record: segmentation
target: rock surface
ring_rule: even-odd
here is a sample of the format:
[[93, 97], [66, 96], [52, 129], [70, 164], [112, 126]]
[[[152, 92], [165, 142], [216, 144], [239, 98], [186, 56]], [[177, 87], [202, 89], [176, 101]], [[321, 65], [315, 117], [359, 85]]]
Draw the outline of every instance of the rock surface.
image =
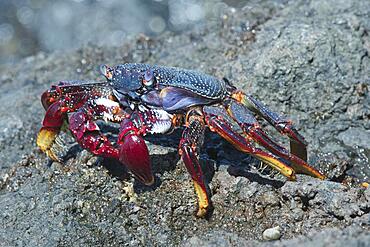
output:
[[[166, 34], [153, 40], [142, 35], [114, 49], [90, 46], [65, 54], [41, 54], [26, 59], [12, 68], [5, 69], [0, 79], [0, 150], [0, 210], [0, 246], [64, 246], [117, 245], [142, 246], [273, 246], [363, 246], [370, 242], [370, 190], [341, 184], [369, 180], [370, 173], [369, 156], [369, 142], [363, 137], [369, 135], [370, 123], [369, 93], [370, 71], [370, 1], [327, 0], [297, 1], [267, 1], [257, 4], [252, 1], [243, 10], [227, 9], [217, 22], [181, 35]], [[300, 175], [297, 182], [286, 182], [280, 177], [271, 178], [258, 172], [258, 161], [236, 151], [219, 137], [207, 132], [203, 157], [208, 169], [214, 212], [208, 220], [195, 218], [192, 214], [196, 200], [191, 182], [176, 150], [181, 131], [169, 136], [149, 137], [148, 142], [157, 183], [151, 189], [137, 184], [115, 161], [98, 159], [85, 151], [77, 150], [64, 164], [54, 163], [48, 166], [48, 159], [35, 147], [35, 138], [44, 113], [38, 97], [53, 82], [64, 79], [98, 79], [97, 64], [113, 64], [125, 62], [141, 62], [195, 69], [221, 77], [225, 77], [244, 90], [255, 95], [274, 110], [290, 116], [310, 144], [310, 162], [327, 173], [331, 181], [321, 181]], [[263, 243], [262, 235], [265, 230], [277, 226], [281, 229], [281, 241]]]

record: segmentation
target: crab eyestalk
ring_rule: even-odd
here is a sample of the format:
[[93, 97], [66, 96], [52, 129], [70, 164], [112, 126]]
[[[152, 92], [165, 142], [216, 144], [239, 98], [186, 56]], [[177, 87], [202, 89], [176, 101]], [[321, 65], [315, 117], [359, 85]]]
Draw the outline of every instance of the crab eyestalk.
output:
[[113, 74], [113, 69], [109, 67], [108, 66], [103, 64], [104, 65], [100, 65], [100, 73], [104, 76], [107, 78], [105, 79], [112, 80]]
[[46, 111], [50, 105], [58, 100], [62, 92], [61, 91], [60, 87], [56, 86], [51, 86], [51, 88], [43, 93], [41, 97], [41, 101], [43, 106]]

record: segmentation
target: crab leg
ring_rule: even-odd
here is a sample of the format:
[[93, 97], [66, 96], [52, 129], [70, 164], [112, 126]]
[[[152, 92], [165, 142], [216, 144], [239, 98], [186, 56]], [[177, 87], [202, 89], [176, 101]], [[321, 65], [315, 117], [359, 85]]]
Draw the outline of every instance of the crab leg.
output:
[[224, 108], [215, 106], [208, 106], [204, 107], [204, 111], [207, 123], [211, 130], [217, 133], [228, 141], [232, 144], [239, 150], [243, 152], [248, 153], [265, 162], [285, 176], [291, 180], [296, 180], [294, 168], [292, 168], [282, 160], [278, 157], [270, 153], [260, 149], [256, 147], [250, 142], [248, 140], [244, 134], [244, 132], [234, 121], [228, 114]]
[[244, 105], [250, 110], [255, 113], [261, 116], [269, 122], [276, 129], [281, 133], [287, 135], [290, 139], [290, 145], [291, 153], [297, 156], [303, 160], [307, 162], [307, 143], [302, 135], [298, 133], [298, 132], [293, 125], [291, 121], [281, 116], [267, 108], [263, 103], [259, 101], [251, 95], [247, 95], [241, 91], [237, 91], [232, 94], [232, 98], [236, 99], [236, 100]]
[[278, 156], [291, 161], [291, 165], [297, 173], [301, 173], [305, 174], [322, 179], [326, 178], [325, 176], [302, 160], [302, 159], [291, 153], [286, 149], [268, 137], [266, 133], [262, 129], [253, 115], [245, 106], [235, 101], [231, 101], [228, 106], [227, 110], [229, 114], [240, 126], [247, 135], [248, 136], [261, 145], [266, 148], [271, 152]]
[[207, 213], [210, 207], [211, 207], [209, 197], [200, 164], [198, 158], [198, 149], [203, 143], [205, 124], [202, 116], [196, 115], [189, 115], [187, 122], [187, 126], [183, 132], [182, 138], [179, 145], [179, 152], [185, 165], [187, 169], [190, 174], [194, 184], [194, 187], [198, 197], [198, 210], [196, 214], [199, 217], [204, 217]]

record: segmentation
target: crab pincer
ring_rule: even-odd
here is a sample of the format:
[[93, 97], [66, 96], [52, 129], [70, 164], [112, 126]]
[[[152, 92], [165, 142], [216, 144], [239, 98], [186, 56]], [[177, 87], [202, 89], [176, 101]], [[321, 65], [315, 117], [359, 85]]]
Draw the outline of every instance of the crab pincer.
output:
[[118, 138], [119, 152], [119, 161], [125, 165], [135, 176], [139, 180], [146, 185], [152, 185], [154, 182], [154, 177], [152, 172], [148, 149], [142, 136], [139, 130], [133, 123], [130, 119], [126, 119], [121, 123], [120, 133]]

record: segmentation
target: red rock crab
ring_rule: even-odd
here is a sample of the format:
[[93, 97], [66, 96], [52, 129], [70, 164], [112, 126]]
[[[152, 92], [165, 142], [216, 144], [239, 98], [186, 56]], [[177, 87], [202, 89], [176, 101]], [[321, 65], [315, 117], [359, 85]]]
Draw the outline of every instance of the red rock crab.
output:
[[[191, 70], [142, 64], [125, 64], [112, 67], [101, 65], [101, 71], [107, 82], [63, 81], [43, 93], [41, 99], [46, 112], [36, 143], [52, 160], [60, 160], [51, 148], [65, 120], [69, 123], [69, 129], [81, 146], [96, 155], [117, 159], [131, 171], [137, 179], [147, 185], [153, 184], [154, 178], [151, 169], [148, 149], [143, 138], [146, 134], [159, 133], [171, 133], [175, 128], [184, 127], [179, 146], [179, 153], [193, 181], [198, 198], [198, 206], [197, 217], [205, 216], [210, 207], [209, 195], [198, 159], [199, 150], [204, 141], [204, 132], [207, 127], [227, 140], [239, 150], [254, 156], [278, 171], [291, 180], [296, 180], [295, 173], [302, 173], [322, 179], [326, 178], [319, 171], [307, 164], [306, 142], [289, 120], [273, 112], [255, 98], [235, 88], [230, 82]], [[290, 137], [291, 151], [271, 139], [256, 120], [255, 115], [262, 117], [280, 132]], [[119, 135], [116, 143], [112, 143], [100, 131], [95, 121], [100, 119], [120, 123]]]

